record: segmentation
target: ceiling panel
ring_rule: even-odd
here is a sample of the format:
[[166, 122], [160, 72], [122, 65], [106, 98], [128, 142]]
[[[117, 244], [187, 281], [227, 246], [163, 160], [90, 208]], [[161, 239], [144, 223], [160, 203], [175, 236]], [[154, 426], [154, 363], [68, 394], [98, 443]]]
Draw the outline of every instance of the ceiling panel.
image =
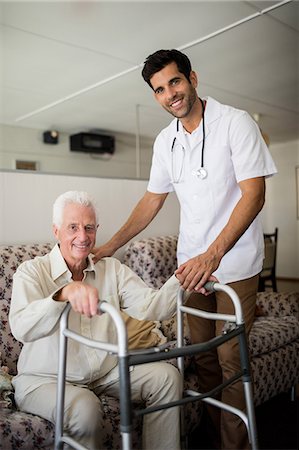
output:
[[122, 60], [129, 61], [134, 64], [141, 63], [149, 52], [159, 47], [179, 46], [226, 25], [243, 17], [253, 12], [252, 7], [244, 2], [204, 2], [200, 1], [182, 2], [101, 2], [86, 2], [28, 2], [24, 3], [16, 2], [5, 4], [5, 23], [13, 29], [19, 29], [37, 36], [43, 36], [48, 39], [63, 43], [90, 51], [111, 55]]
[[[141, 77], [138, 65], [142, 63], [147, 55], [160, 48], [183, 48], [190, 57], [194, 67], [199, 75], [199, 94], [215, 96], [219, 100], [261, 115], [261, 123], [276, 142], [299, 138], [298, 123], [298, 20], [299, 2], [291, 2], [265, 15], [253, 18], [254, 13], [281, 3], [277, 1], [191, 1], [133, 1], [94, 1], [54, 2], [2, 2], [2, 31], [4, 35], [5, 52], [2, 58], [4, 70], [0, 93], [4, 104], [1, 122], [21, 126], [47, 129], [53, 126], [62, 131], [70, 132], [93, 128], [136, 133], [136, 110], [139, 111], [141, 133], [153, 137], [169, 122], [170, 116], [155, 103], [152, 93]], [[122, 73], [131, 68], [135, 69], [130, 73]]]
[[6, 29], [4, 35], [5, 50], [4, 56], [6, 63], [4, 67], [4, 82], [6, 87], [12, 88], [27, 89], [31, 91], [46, 93], [51, 94], [52, 101], [62, 96], [67, 95], [88, 85], [110, 76], [117, 72], [122, 71], [130, 67], [130, 64], [117, 60], [110, 56], [106, 55], [100, 55], [49, 40], [26, 33], [10, 29]]
[[[254, 23], [249, 22], [238, 28], [216, 37], [211, 41], [202, 44], [187, 51], [192, 61], [198, 61], [199, 65], [194, 67], [198, 72], [203, 83], [207, 82], [221, 89], [246, 97], [259, 102], [274, 106], [279, 105], [286, 110], [295, 111], [298, 107], [298, 93], [294, 92], [294, 87], [298, 80], [296, 71], [297, 67], [298, 43], [295, 38], [294, 30], [286, 29], [284, 33], [277, 33], [277, 24], [267, 17], [260, 17]], [[220, 59], [217, 55], [224, 55]]]

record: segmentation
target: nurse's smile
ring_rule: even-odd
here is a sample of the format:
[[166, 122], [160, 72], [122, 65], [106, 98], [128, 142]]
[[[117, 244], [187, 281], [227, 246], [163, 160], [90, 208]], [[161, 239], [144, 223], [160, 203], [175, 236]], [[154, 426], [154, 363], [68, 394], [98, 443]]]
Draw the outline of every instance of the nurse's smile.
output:
[[170, 103], [170, 105], [169, 106], [174, 109], [179, 109], [182, 105], [183, 107], [183, 98], [179, 99], [174, 101], [175, 102]]

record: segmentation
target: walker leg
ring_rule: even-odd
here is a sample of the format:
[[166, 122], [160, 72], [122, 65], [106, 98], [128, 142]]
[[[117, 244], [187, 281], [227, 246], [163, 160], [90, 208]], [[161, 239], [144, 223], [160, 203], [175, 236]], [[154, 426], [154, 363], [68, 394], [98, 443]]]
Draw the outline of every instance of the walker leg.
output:
[[132, 446], [132, 444], [131, 433], [129, 432], [127, 433], [121, 432], [122, 440], [122, 450], [131, 450]]
[[247, 410], [248, 422], [248, 430], [249, 440], [251, 444], [252, 448], [252, 450], [257, 450], [258, 448], [257, 430], [256, 428], [255, 411], [253, 401], [253, 396], [252, 385], [251, 381], [243, 382], [244, 386], [244, 390]]
[[[67, 351], [67, 339], [63, 332], [63, 328], [60, 332], [59, 357], [59, 363], [57, 382], [57, 402], [56, 411], [55, 434], [55, 450], [63, 450], [64, 445], [61, 439], [63, 435], [63, 426], [64, 410], [65, 388], [66, 363]], [[63, 322], [62, 327], [66, 324]]]
[[240, 334], [239, 338], [240, 356], [241, 366], [244, 372], [244, 374], [242, 378], [243, 382], [244, 392], [247, 411], [248, 423], [248, 435], [252, 448], [252, 450], [256, 450], [258, 448], [258, 444], [256, 424], [252, 385], [250, 371], [250, 363], [247, 342], [246, 334], [244, 325], [243, 332]]
[[[177, 300], [177, 347], [181, 349], [184, 345], [184, 314], [181, 309], [182, 304], [183, 306], [184, 292], [180, 289]], [[180, 432], [181, 450], [187, 450], [187, 438], [185, 428], [185, 416], [184, 405], [180, 405]], [[182, 392], [184, 392], [184, 357], [180, 355], [177, 359], [178, 368], [181, 376]]]
[[124, 356], [119, 356], [119, 390], [120, 412], [120, 428], [122, 439], [122, 450], [131, 450], [132, 446], [132, 439], [131, 435], [132, 429], [132, 420], [131, 397], [131, 392], [130, 375], [129, 370], [128, 355]]

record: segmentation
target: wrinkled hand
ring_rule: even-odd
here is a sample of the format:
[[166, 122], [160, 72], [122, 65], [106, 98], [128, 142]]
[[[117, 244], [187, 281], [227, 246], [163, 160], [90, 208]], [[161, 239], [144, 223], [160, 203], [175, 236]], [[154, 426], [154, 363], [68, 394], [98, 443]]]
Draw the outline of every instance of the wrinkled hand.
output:
[[89, 317], [95, 316], [98, 312], [99, 295], [98, 290], [94, 287], [84, 283], [80, 281], [75, 281], [62, 288], [60, 296], [61, 300], [65, 299], [69, 301], [74, 311]]
[[94, 263], [98, 262], [102, 258], [111, 256], [114, 254], [114, 250], [107, 244], [106, 244], [99, 247], [94, 247], [92, 250], [93, 256], [94, 254], [93, 259]]
[[206, 295], [210, 293], [203, 287], [206, 282], [211, 281], [218, 281], [216, 277], [211, 274], [219, 267], [220, 259], [217, 255], [211, 255], [207, 252], [190, 259], [180, 266], [175, 272], [175, 274], [184, 289], [188, 291], [195, 291]]

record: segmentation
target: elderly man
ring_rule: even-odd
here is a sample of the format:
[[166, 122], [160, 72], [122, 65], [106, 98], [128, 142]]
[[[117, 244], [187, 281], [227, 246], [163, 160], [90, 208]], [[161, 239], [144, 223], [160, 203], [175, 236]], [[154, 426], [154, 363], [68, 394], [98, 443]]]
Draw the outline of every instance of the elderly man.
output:
[[[55, 422], [57, 366], [58, 362], [59, 319], [67, 301], [71, 306], [69, 321], [71, 329], [87, 337], [102, 341], [117, 342], [117, 336], [111, 317], [107, 314], [97, 315], [98, 301], [102, 299], [109, 302], [120, 311], [125, 310], [127, 314], [138, 319], [164, 320], [174, 314], [179, 283], [174, 275], [159, 291], [148, 288], [142, 280], [127, 267], [114, 258], [104, 258], [94, 265], [90, 252], [95, 244], [98, 221], [96, 208], [90, 196], [85, 192], [69, 191], [58, 197], [53, 206], [53, 232], [58, 242], [49, 254], [27, 261], [20, 265], [14, 277], [10, 319], [12, 333], [23, 345], [18, 364], [18, 374], [13, 380], [16, 402], [21, 410], [42, 416], [51, 422]], [[100, 350], [91, 349], [70, 340], [68, 352], [67, 377], [64, 418], [64, 426], [70, 436], [90, 449], [101, 449], [102, 410], [98, 395], [103, 392], [117, 397], [119, 388], [117, 357]], [[132, 399], [138, 401], [143, 400], [149, 406], [172, 401], [181, 397], [181, 386], [179, 374], [175, 367], [165, 362], [158, 362], [133, 367], [131, 375]], [[179, 448], [179, 409], [175, 407], [145, 415], [143, 426], [143, 448], [150, 450], [174, 450]]]

